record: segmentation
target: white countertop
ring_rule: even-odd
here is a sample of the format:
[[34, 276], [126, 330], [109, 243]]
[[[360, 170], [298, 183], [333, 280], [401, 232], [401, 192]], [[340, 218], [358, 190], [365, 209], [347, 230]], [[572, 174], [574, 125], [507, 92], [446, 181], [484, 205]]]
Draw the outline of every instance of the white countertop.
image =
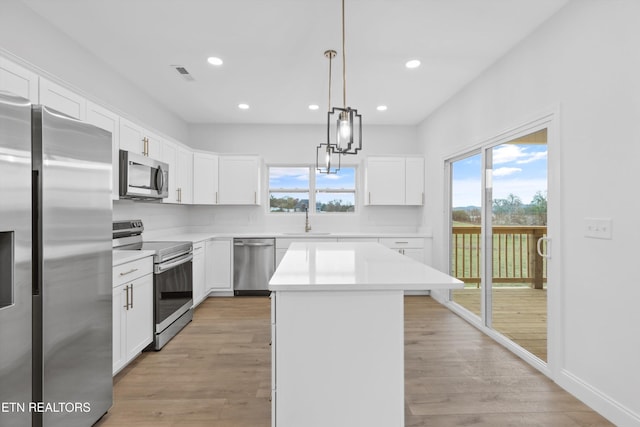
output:
[[113, 252], [113, 267], [123, 264], [154, 255], [155, 251], [145, 250], [122, 250], [115, 249]]
[[450, 276], [377, 243], [317, 242], [307, 242], [303, 243], [293, 243], [289, 248], [269, 283], [269, 290], [273, 291], [370, 290], [414, 290], [455, 289], [463, 287], [463, 282]]
[[325, 238], [329, 239], [342, 238], [383, 238], [387, 237], [404, 238], [409, 237], [428, 238], [432, 237], [424, 234], [404, 232], [393, 233], [353, 232], [333, 232], [329, 233], [319, 232], [311, 232], [307, 233], [301, 232], [255, 232], [251, 233], [247, 232], [235, 233], [207, 232], [177, 231], [173, 230], [165, 232], [155, 230], [151, 232], [149, 237], [145, 236], [145, 240], [152, 241], [187, 241], [196, 242], [219, 238], [264, 238], [312, 239]]

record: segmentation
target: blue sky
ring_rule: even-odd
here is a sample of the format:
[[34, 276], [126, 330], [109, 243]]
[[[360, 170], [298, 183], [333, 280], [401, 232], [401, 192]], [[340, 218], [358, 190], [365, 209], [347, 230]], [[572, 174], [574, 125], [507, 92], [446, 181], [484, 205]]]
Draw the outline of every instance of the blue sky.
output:
[[[303, 167], [296, 168], [288, 167], [270, 167], [269, 187], [272, 189], [276, 188], [281, 189], [309, 189], [310, 184], [309, 177], [309, 168]], [[336, 174], [328, 174], [315, 173], [316, 189], [324, 189], [328, 188], [339, 189], [353, 189], [355, 185], [355, 168], [351, 167], [344, 167]], [[353, 196], [348, 194], [317, 193], [316, 202], [327, 202], [341, 198], [348, 202], [355, 203]], [[308, 199], [308, 193], [288, 193], [285, 191], [276, 195], [279, 196], [288, 196], [301, 199]]]
[[[280, 188], [284, 189], [301, 188], [309, 188], [309, 168], [302, 167], [298, 168], [294, 168], [288, 167], [286, 168], [270, 167], [269, 188]], [[353, 189], [355, 180], [354, 177], [355, 169], [343, 167], [337, 174], [326, 174], [316, 173], [316, 188], [320, 189], [325, 188], [336, 188]]]
[[[492, 175], [494, 199], [504, 199], [511, 193], [518, 195], [524, 204], [530, 203], [536, 192], [540, 191], [546, 195], [547, 189], [547, 146], [542, 144], [504, 144], [493, 148], [493, 170]], [[481, 206], [481, 156], [479, 154], [453, 163], [452, 207], [474, 206]]]

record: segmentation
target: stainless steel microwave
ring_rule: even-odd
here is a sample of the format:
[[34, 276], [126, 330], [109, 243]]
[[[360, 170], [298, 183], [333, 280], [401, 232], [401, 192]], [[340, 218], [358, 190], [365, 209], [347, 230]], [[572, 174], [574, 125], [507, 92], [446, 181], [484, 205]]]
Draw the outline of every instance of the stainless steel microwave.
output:
[[167, 164], [139, 154], [123, 150], [119, 150], [119, 196], [122, 198], [149, 200], [168, 198], [169, 170], [169, 165]]

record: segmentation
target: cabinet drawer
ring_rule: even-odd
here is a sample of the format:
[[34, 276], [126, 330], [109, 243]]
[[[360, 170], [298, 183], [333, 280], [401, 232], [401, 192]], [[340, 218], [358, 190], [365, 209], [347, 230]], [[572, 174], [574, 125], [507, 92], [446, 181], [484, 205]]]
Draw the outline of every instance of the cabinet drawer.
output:
[[141, 259], [120, 265], [113, 268], [113, 286], [115, 287], [143, 276], [153, 272], [153, 257], [147, 257]]
[[380, 238], [378, 242], [390, 248], [424, 248], [424, 238], [404, 238], [400, 237], [398, 238]]

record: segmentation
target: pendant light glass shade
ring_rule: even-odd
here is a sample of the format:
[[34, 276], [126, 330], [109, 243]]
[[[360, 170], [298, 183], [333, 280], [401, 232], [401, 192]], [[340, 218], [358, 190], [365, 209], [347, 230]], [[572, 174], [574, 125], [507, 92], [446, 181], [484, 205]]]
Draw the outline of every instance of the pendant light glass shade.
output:
[[340, 169], [341, 164], [340, 161], [340, 155], [336, 155], [333, 147], [325, 143], [321, 143], [316, 150], [316, 169], [319, 173], [330, 174], [337, 174]]
[[327, 135], [327, 143], [337, 154], [357, 154], [362, 148], [362, 129], [361, 116], [355, 109], [334, 107], [328, 112]]

